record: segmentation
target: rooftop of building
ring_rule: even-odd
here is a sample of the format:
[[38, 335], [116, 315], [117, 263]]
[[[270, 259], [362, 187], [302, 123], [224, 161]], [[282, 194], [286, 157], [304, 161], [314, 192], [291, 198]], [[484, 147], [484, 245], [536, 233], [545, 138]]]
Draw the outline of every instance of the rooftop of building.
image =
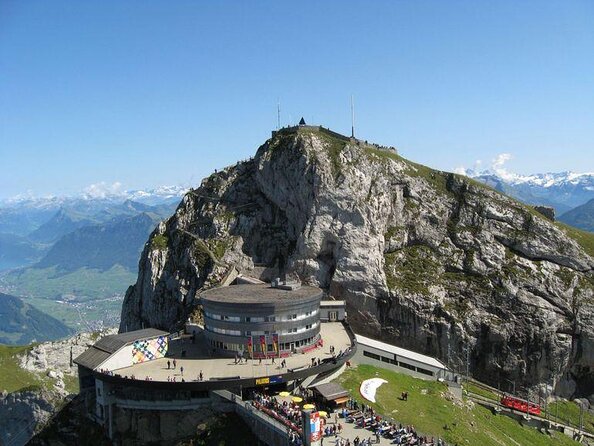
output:
[[447, 368], [444, 364], [435, 358], [409, 350], [389, 344], [370, 338], [357, 334], [356, 333], [355, 337], [358, 344], [395, 354], [397, 356], [410, 359], [418, 362], [438, 368]]
[[[343, 352], [352, 347], [350, 337], [345, 326], [339, 322], [321, 324], [321, 336], [324, 342], [323, 347], [318, 347], [304, 353], [282, 358], [276, 358], [273, 364], [271, 358], [238, 363], [231, 357], [217, 357], [205, 340], [203, 332], [198, 334], [195, 343], [187, 336], [170, 341], [167, 357], [140, 363], [110, 371], [116, 374], [130, 377], [134, 375], [136, 379], [143, 380], [148, 376], [154, 381], [166, 381], [175, 377], [177, 381], [181, 381], [182, 377], [188, 382], [198, 380], [199, 372], [203, 373], [204, 380], [222, 380], [271, 376], [291, 370], [299, 370], [307, 368], [312, 364], [312, 358], [332, 359], [329, 347], [334, 346], [336, 353]], [[167, 362], [176, 359], [177, 369], [168, 369]], [[281, 368], [280, 363], [283, 358], [286, 362], [286, 368]], [[183, 376], [180, 367], [184, 367]]]
[[129, 332], [105, 336], [100, 339], [92, 346], [76, 358], [74, 362], [88, 368], [93, 369], [97, 367], [104, 362], [113, 354], [125, 346], [139, 340], [154, 338], [154, 337], [167, 335], [169, 333], [153, 328], [148, 328]]
[[220, 303], [248, 304], [258, 304], [267, 303], [274, 304], [283, 301], [299, 301], [320, 296], [321, 298], [323, 291], [317, 287], [305, 286], [290, 290], [278, 288], [274, 288], [269, 284], [240, 284], [215, 288], [205, 291], [200, 294], [200, 298], [204, 301]]

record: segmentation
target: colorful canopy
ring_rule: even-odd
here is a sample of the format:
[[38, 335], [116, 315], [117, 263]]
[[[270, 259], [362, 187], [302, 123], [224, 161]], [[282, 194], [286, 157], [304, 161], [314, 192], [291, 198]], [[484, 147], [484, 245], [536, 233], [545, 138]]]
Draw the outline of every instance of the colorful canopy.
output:
[[292, 401], [296, 403], [299, 403], [303, 401], [303, 398], [295, 396], [295, 397], [292, 398]]
[[316, 407], [312, 404], [305, 404], [303, 407], [303, 409], [313, 409]]
[[327, 418], [328, 416], [327, 412], [323, 411], [318, 411], [319, 416], [322, 417]]
[[291, 393], [287, 391], [283, 391], [279, 393], [279, 396], [284, 397], [288, 397], [290, 394]]

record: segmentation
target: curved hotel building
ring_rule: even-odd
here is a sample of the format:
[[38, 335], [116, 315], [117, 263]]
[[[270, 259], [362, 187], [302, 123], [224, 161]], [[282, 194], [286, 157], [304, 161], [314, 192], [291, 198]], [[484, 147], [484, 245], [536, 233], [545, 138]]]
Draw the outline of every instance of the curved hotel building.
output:
[[204, 312], [204, 333], [212, 348], [218, 352], [232, 356], [238, 354], [256, 358], [274, 356], [284, 356], [306, 350], [320, 342], [320, 304], [323, 294], [319, 288], [304, 286], [272, 286], [268, 284], [245, 284], [211, 289], [200, 294]]

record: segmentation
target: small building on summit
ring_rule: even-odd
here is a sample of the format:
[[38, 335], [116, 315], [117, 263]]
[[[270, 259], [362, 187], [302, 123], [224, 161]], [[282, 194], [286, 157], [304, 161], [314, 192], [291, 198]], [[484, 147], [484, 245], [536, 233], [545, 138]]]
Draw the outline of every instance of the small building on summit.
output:
[[324, 293], [321, 289], [309, 286], [272, 284], [244, 284], [215, 288], [203, 292], [200, 297], [204, 312], [204, 334], [211, 347], [219, 353], [231, 356], [238, 354], [242, 356], [260, 358], [275, 356], [286, 356], [292, 353], [302, 352], [314, 347], [320, 342], [320, 303]]
[[302, 117], [299, 122], [299, 126], [305, 126], [306, 124], [306, 123], [303, 117]]

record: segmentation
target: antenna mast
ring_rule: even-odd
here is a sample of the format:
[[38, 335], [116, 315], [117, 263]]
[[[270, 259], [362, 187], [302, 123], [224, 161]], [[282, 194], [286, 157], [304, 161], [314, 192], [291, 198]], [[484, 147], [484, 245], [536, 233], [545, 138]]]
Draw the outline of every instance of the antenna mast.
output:
[[352, 94], [351, 97], [351, 110], [352, 126], [352, 130], [351, 137], [354, 138], [355, 138], [355, 122], [354, 103], [354, 99]]
[[280, 100], [278, 100], [277, 105], [277, 130], [280, 130], [280, 126], [281, 126], [280, 122], [281, 120], [280, 116], [281, 112], [280, 105]]

